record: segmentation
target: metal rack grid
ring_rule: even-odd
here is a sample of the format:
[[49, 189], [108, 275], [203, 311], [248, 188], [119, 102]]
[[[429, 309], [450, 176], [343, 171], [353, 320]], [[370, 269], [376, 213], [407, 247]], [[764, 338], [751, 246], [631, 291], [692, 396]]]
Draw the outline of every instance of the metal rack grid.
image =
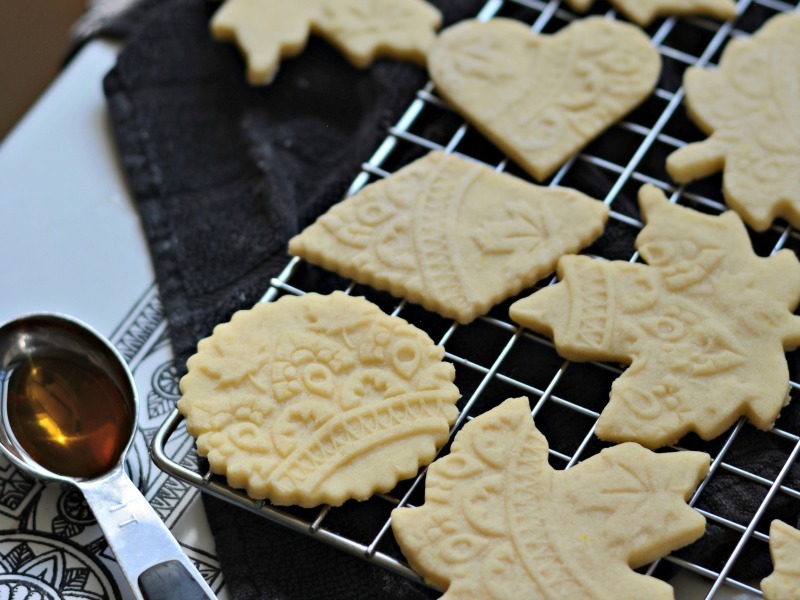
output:
[[[701, 18], [660, 20], [646, 29], [664, 64], [658, 87], [650, 99], [565, 164], [546, 184], [571, 186], [603, 200], [611, 209], [609, 228], [628, 229], [630, 242], [624, 256], [605, 256], [602, 245], [588, 252], [607, 258], [639, 260], [631, 242], [642, 225], [635, 211], [625, 207], [640, 185], [648, 182], [664, 190], [671, 200], [714, 215], [725, 210], [719, 176], [683, 188], [673, 185], [663, 168], [667, 152], [704, 137], [687, 120], [682, 105], [681, 73], [689, 66], [713, 66], [727, 41], [753, 33], [767, 18], [781, 12], [800, 11], [800, 0], [739, 0], [738, 18], [725, 24]], [[577, 438], [551, 445], [550, 460], [556, 468], [569, 468], [604, 447], [594, 436], [595, 422], [607, 397], [611, 381], [623, 371], [616, 366], [598, 363], [573, 364], [558, 357], [551, 342], [508, 321], [507, 301], [466, 327], [380, 293], [339, 278], [335, 287], [366, 296], [393, 315], [400, 315], [421, 328], [446, 349], [446, 358], [457, 366], [456, 383], [462, 391], [460, 424], [513, 395], [528, 395], [537, 425], [547, 436], [567, 420], [585, 422], [585, 429]], [[707, 443], [689, 436], [688, 445], [712, 455], [711, 470], [690, 501], [711, 524], [729, 533], [731, 548], [719, 565], [707, 565], [700, 559], [687, 560], [676, 553], [641, 570], [648, 574], [672, 578], [686, 571], [700, 577], [705, 598], [731, 594], [759, 597], [758, 581], [740, 581], [733, 576], [738, 559], [767, 553], [768, 525], [760, 518], [777, 498], [788, 504], [796, 520], [800, 515], [800, 489], [783, 482], [800, 453], [800, 432], [783, 429], [781, 419], [771, 431], [758, 434], [778, 458], [766, 469], [754, 470], [737, 458], [737, 442], [750, 427], [743, 419], [717, 440]], [[337, 508], [323, 507], [313, 511], [274, 506], [250, 498], [204, 468], [199, 470], [193, 453], [176, 462], [170, 455], [170, 440], [185, 434], [182, 417], [175, 409], [155, 435], [151, 448], [154, 460], [166, 472], [213, 495], [425, 585], [407, 565], [392, 538], [388, 514], [395, 505], [422, 502], [424, 470], [412, 481], [401, 483], [392, 493], [378, 495], [367, 503], [381, 503], [387, 517], [368, 539], [357, 539], [333, 523]], [[463, 121], [436, 94], [431, 82], [427, 83], [350, 186], [349, 196], [370, 182], [392, 173], [426, 150], [443, 150], [531, 180]], [[516, 18], [530, 24], [532, 31], [551, 33], [577, 17], [555, 0], [489, 0], [476, 17], [485, 20], [498, 16]], [[271, 284], [262, 301], [272, 301], [281, 295], [331, 291], [315, 267], [294, 258]], [[704, 507], [704, 497], [724, 475], [726, 485], [747, 485], [758, 490], [747, 519], [732, 517], [722, 508]], [[787, 247], [800, 254], [800, 235], [781, 222], [762, 234], [750, 233], [756, 251], [765, 256]], [[800, 391], [799, 374], [793, 369], [790, 393], [796, 403]], [[603, 1], [593, 11], [612, 19], [618, 17]], [[581, 389], [572, 389], [573, 373], [581, 369]], [[480, 351], [464, 342], [480, 339]], [[658, 568], [660, 563], [670, 563], [671, 569]]]

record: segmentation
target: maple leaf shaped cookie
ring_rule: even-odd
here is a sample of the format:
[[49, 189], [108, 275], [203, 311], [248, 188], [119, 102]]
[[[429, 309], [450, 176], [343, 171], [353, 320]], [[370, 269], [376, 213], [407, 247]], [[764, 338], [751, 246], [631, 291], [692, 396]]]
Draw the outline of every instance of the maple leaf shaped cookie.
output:
[[515, 294], [553, 272], [559, 257], [587, 246], [602, 233], [609, 209], [602, 203], [571, 189], [540, 187], [452, 155], [432, 152], [383, 180], [373, 183], [339, 204], [289, 242], [289, 252], [359, 282], [405, 298], [449, 318], [468, 323], [500, 301]]
[[795, 600], [800, 597], [800, 531], [778, 520], [773, 520], [770, 527], [770, 551], [774, 565], [774, 572], [760, 583], [766, 600]]
[[743, 220], [756, 231], [765, 231], [777, 217], [782, 217], [796, 227], [800, 225], [800, 109], [797, 100], [800, 78], [800, 13], [776, 15], [750, 38], [732, 40], [724, 50], [717, 69], [713, 71], [692, 67], [684, 75], [687, 114], [709, 137], [704, 141], [690, 144], [672, 153], [667, 159], [667, 170], [676, 182], [686, 183], [723, 169], [723, 193], [728, 206], [739, 213]]
[[327, 297], [312, 293], [301, 297], [286, 297], [235, 313], [230, 322], [216, 326], [212, 335], [198, 343], [198, 352], [187, 361], [188, 373], [181, 379], [178, 409], [187, 417], [186, 430], [197, 439], [198, 455], [207, 456], [212, 472], [225, 475], [231, 486], [245, 489], [252, 498], [310, 507], [325, 503], [338, 506], [348, 499], [364, 500], [377, 491], [389, 491], [399, 480], [415, 475], [420, 467], [433, 459], [437, 448], [446, 442], [457, 413], [458, 390], [452, 383], [455, 373], [452, 364], [441, 362], [445, 352], [423, 332], [397, 317], [390, 317], [366, 300], [335, 292]]
[[[699, 15], [708, 16], [722, 20], [732, 19], [736, 14], [736, 5], [734, 0], [608, 0], [624, 16], [642, 26], [646, 26], [659, 16], [678, 15]], [[586, 11], [593, 5], [595, 0], [566, 0], [567, 5], [573, 10], [580, 12]]]
[[534, 425], [527, 398], [514, 398], [475, 418], [456, 435], [449, 455], [435, 461], [427, 470], [424, 505], [416, 508], [398, 508], [392, 511], [392, 530], [411, 567], [446, 592], [442, 600], [533, 598], [550, 599], [673, 599], [673, 589], [665, 582], [632, 571], [697, 539], [704, 533], [705, 519], [685, 503], [709, 469], [709, 455], [697, 452], [656, 454], [632, 442], [612, 447], [564, 472], [549, 467], [547, 441]]
[[427, 51], [433, 42], [436, 30], [441, 24], [441, 12], [423, 0], [293, 0], [286, 2], [271, 0], [227, 0], [211, 19], [211, 31], [214, 38], [223, 41], [235, 41], [246, 57], [248, 81], [253, 85], [267, 85], [275, 76], [281, 59], [297, 55], [304, 49], [310, 34], [319, 35], [340, 51], [357, 68], [366, 68], [379, 56], [406, 60], [421, 65], [425, 64]]
[[635, 441], [652, 448], [673, 443], [692, 430], [706, 440], [718, 436], [742, 414], [762, 430], [771, 427], [788, 398], [789, 376], [784, 351], [800, 345], [800, 318], [792, 314], [800, 299], [800, 263], [789, 249], [765, 259], [754, 254], [746, 229], [734, 211], [714, 217], [669, 203], [660, 190], [646, 185], [639, 192], [640, 208], [647, 224], [636, 239], [636, 247], [649, 265], [594, 260], [588, 257], [563, 257], [558, 266], [559, 282], [511, 305], [510, 314], [514, 321], [554, 338], [557, 351], [567, 359], [618, 361], [632, 365], [612, 384], [610, 400], [597, 422], [596, 435], [610, 441]]
[[580, 149], [644, 100], [655, 87], [661, 67], [659, 55], [648, 38], [638, 27], [601, 18], [578, 19], [554, 35], [536, 34], [519, 21], [497, 17], [487, 22], [466, 21], [443, 30], [429, 53], [428, 69], [439, 93], [485, 136], [535, 178], [542, 182]]

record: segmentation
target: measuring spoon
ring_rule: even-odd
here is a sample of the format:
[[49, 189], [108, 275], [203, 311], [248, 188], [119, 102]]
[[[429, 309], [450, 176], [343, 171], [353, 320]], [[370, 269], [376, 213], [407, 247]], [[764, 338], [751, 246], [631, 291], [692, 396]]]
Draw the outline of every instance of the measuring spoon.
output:
[[123, 462], [136, 430], [138, 399], [132, 376], [124, 360], [112, 345], [86, 324], [65, 315], [43, 313], [24, 316], [0, 325], [0, 380], [2, 384], [0, 450], [18, 467], [41, 478], [72, 484], [80, 489], [89, 505], [137, 599], [148, 600], [190, 600], [216, 597], [154, 510], [124, 472]]

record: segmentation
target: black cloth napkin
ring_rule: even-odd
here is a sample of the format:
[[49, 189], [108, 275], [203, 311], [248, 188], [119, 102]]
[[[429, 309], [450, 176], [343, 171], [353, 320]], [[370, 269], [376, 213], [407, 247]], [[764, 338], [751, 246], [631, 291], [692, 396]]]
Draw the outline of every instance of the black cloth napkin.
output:
[[[218, 5], [195, 0], [144, 1], [118, 20], [110, 22], [105, 32], [131, 34], [116, 66], [105, 79], [105, 92], [119, 151], [148, 241], [178, 366], [182, 369], [199, 341], [236, 310], [254, 305], [287, 261], [287, 240], [343, 197], [350, 183], [427, 78], [424, 69], [394, 61], [379, 61], [367, 71], [355, 70], [326, 44], [313, 38], [301, 56], [283, 62], [278, 78], [265, 89], [246, 85], [243, 62], [234, 45], [216, 43], [209, 37], [208, 19]], [[437, 595], [407, 580], [213, 498], [203, 498], [227, 585], [234, 598], [306, 599], [311, 598], [427, 598]], [[476, 14], [484, 0], [438, 0], [448, 23]], [[358, 522], [347, 523], [353, 531], [377, 531], [370, 515], [359, 512]]]
[[[85, 31], [127, 36], [127, 44], [104, 84], [120, 157], [146, 232], [179, 370], [217, 323], [226, 321], [235, 310], [252, 306], [287, 262], [286, 241], [342, 197], [363, 161], [367, 160], [426, 79], [423, 69], [392, 61], [380, 61], [366, 71], [355, 70], [322, 42], [313, 39], [299, 57], [285, 61], [273, 85], [252, 89], [245, 82], [243, 61], [234, 46], [211, 41], [207, 21], [218, 5], [196, 0], [140, 0], [119, 17]], [[225, 578], [233, 597], [286, 599], [339, 598], [413, 599], [435, 597], [432, 591], [216, 499], [203, 497]], [[746, 525], [766, 491], [762, 484], [750, 483], [727, 471], [717, 474], [701, 498], [701, 506]], [[774, 440], [746, 426], [729, 455], [735, 465], [756, 473], [773, 473], [785, 462], [786, 448], [775, 447]], [[706, 537], [685, 551], [686, 557], [719, 570], [739, 537], [728, 528], [710, 523]], [[609, 258], [628, 259], [635, 230], [614, 223], [592, 250]], [[339, 513], [342, 527], [354, 537], [374, 531], [385, 516], [367, 506], [351, 513], [346, 505]], [[771, 568], [765, 545], [750, 547], [734, 573], [740, 578], [763, 577]], [[437, 0], [449, 23], [476, 14], [484, 0]], [[796, 524], [798, 503], [782, 494], [771, 506], [764, 523], [774, 515]], [[585, 191], [609, 189], [608, 172], [587, 166], [581, 188]], [[615, 202], [615, 209], [635, 215], [635, 189]], [[797, 401], [780, 422], [793, 431], [799, 431]], [[794, 467], [786, 483], [796, 489], [800, 483], [800, 467]], [[436, 122], [426, 125], [425, 137], [435, 137]]]

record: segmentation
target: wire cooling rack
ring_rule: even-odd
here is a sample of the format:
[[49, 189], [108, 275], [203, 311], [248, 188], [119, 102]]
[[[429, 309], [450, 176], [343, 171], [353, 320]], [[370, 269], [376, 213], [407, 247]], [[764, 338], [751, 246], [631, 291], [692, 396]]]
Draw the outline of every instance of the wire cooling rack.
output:
[[[568, 468], [605, 447], [594, 436], [595, 422], [608, 397], [611, 382], [622, 372], [617, 366], [597, 363], [574, 364], [559, 358], [549, 340], [519, 328], [508, 319], [509, 300], [468, 326], [451, 323], [418, 307], [336, 277], [294, 258], [271, 284], [262, 301], [271, 301], [282, 295], [339, 289], [368, 298], [390, 313], [404, 317], [445, 347], [447, 359], [456, 365], [456, 382], [463, 396], [459, 406], [469, 420], [510, 396], [528, 395], [537, 425], [551, 442], [550, 461], [555, 468]], [[683, 188], [674, 185], [664, 170], [665, 157], [674, 149], [704, 137], [685, 116], [681, 80], [687, 66], [714, 67], [728, 40], [749, 35], [776, 13], [800, 10], [797, 1], [740, 1], [736, 20], [722, 23], [702, 18], [662, 19], [645, 29], [662, 58], [663, 70], [657, 89], [645, 103], [564, 165], [546, 184], [571, 186], [605, 202], [612, 210], [605, 236], [587, 251], [603, 258], [637, 260], [632, 240], [642, 226], [633, 200], [640, 185], [650, 183], [664, 190], [671, 200], [714, 215], [725, 210], [718, 175]], [[784, 425], [783, 417], [770, 432], [758, 432], [742, 420], [714, 442], [704, 442], [691, 434], [681, 441], [682, 447], [706, 451], [712, 456], [710, 473], [690, 500], [720, 537], [714, 552], [678, 552], [640, 570], [676, 583], [677, 597], [759, 597], [758, 579], [752, 577], [751, 562], [768, 561], [768, 523], [776, 513], [795, 526], [800, 515], [800, 460], [800, 432]], [[174, 410], [152, 441], [153, 460], [168, 473], [211, 494], [425, 585], [408, 567], [392, 537], [388, 514], [399, 503], [414, 505], [423, 502], [424, 474], [364, 503], [349, 503], [342, 508], [322, 507], [316, 510], [274, 507], [227, 486], [223, 479], [198, 466], [194, 454], [175, 460], [170, 455], [171, 439], [186, 435], [181, 415]], [[422, 89], [350, 186], [349, 196], [370, 182], [385, 177], [428, 150], [441, 150], [484, 163], [530, 181], [529, 177], [462, 120], [436, 94], [431, 82]], [[554, 33], [577, 17], [558, 1], [520, 0], [490, 0], [476, 17], [483, 20], [499, 16], [520, 19], [537, 32]], [[800, 235], [780, 222], [763, 234], [750, 233], [755, 250], [763, 256], [784, 248], [800, 251]], [[384, 516], [367, 535], [350, 532], [336, 512], [346, 510], [351, 516], [366, 507]], [[789, 354], [791, 375], [790, 393], [797, 404], [799, 394], [797, 353]], [[600, 0], [593, 12], [615, 20], [618, 15]], [[748, 498], [732, 509], [727, 499], [744, 494]], [[752, 452], [754, 438], [768, 460]], [[611, 235], [614, 244], [603, 243]]]

